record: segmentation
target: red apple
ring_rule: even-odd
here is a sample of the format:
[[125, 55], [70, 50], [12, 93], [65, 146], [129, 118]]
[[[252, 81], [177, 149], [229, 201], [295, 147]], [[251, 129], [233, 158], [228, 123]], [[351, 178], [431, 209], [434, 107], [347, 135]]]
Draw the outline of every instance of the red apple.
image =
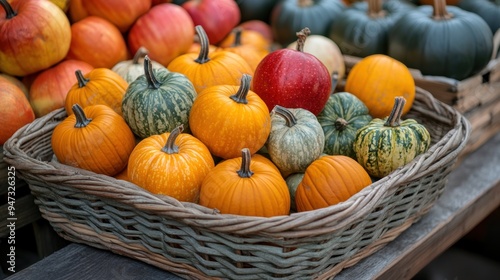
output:
[[166, 67], [171, 60], [187, 51], [193, 43], [195, 31], [193, 21], [187, 12], [181, 6], [169, 3], [165, 3], [154, 6], [145, 14], [136, 21], [128, 33], [128, 44], [130, 53], [136, 53], [141, 46], [145, 47], [149, 52], [148, 56], [153, 60], [158, 62]]
[[43, 71], [37, 75], [30, 88], [29, 99], [31, 105], [35, 113], [36, 117], [40, 117], [58, 108], [64, 107], [66, 96], [69, 90], [77, 81], [75, 73], [76, 70], [80, 70], [85, 74], [94, 68], [89, 64], [85, 62], [77, 60], [64, 60], [56, 65]]
[[190, 15], [195, 25], [201, 25], [204, 29], [208, 37], [210, 44], [216, 44], [226, 37], [240, 21], [240, 11], [237, 4], [234, 0], [190, 0], [181, 5]]
[[129, 29], [138, 18], [144, 14], [150, 9], [152, 4], [151, 0], [129, 0], [125, 1], [121, 0], [86, 0], [81, 2], [83, 7], [90, 15], [101, 17], [107, 20], [113, 24], [123, 33], [129, 30]]
[[0, 104], [3, 104], [0, 108], [0, 145], [3, 145], [18, 129], [34, 120], [35, 116], [28, 100], [20, 88], [5, 78], [0, 77]]
[[49, 67], [64, 59], [70, 46], [71, 35], [70, 24], [68, 19], [64, 12], [56, 5], [50, 1], [42, 0], [16, 0], [9, 2], [6, 0], [0, 0], [0, 21], [0, 72], [16, 76], [23, 76], [34, 73]]
[[306, 109], [317, 115], [322, 111], [331, 93], [332, 85], [331, 79], [328, 71], [324, 64], [312, 54], [306, 53], [302, 50], [308, 30], [307, 28], [300, 33], [298, 42], [299, 46], [297, 50], [291, 49], [280, 49], [270, 53], [260, 62], [255, 71], [252, 83], [252, 88], [264, 101], [267, 105], [270, 112], [277, 104], [287, 108], [301, 108]]
[[125, 40], [117, 27], [105, 19], [95, 16], [88, 16], [83, 19], [71, 25], [71, 45], [66, 58], [69, 59], [84, 61], [96, 68], [111, 68], [119, 62], [128, 59], [128, 50]]

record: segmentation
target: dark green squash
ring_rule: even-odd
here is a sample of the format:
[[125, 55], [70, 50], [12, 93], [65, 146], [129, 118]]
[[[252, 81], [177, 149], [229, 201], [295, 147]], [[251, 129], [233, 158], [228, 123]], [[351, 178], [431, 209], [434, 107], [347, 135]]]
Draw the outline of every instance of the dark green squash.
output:
[[485, 20], [491, 29], [492, 33], [496, 33], [500, 28], [500, 0], [462, 0], [458, 2], [458, 7], [459, 7], [467, 11], [472, 12], [478, 15]]
[[362, 101], [354, 95], [348, 92], [339, 92], [331, 95], [322, 112], [317, 116], [318, 120], [322, 127], [325, 137], [324, 153], [330, 155], [344, 155], [356, 159], [355, 153], [353, 148], [353, 144], [358, 130], [368, 124], [372, 119], [368, 109]]
[[305, 174], [304, 172], [298, 172], [300, 173], [295, 173], [291, 174], [285, 178], [286, 183], [289, 191], [290, 192], [291, 204], [290, 208], [291, 212], [295, 212], [297, 211], [295, 201], [295, 194], [298, 186], [302, 180]]
[[152, 69], [151, 61], [148, 56], [145, 56], [144, 61], [145, 74], [140, 76], [133, 82], [129, 84], [122, 101], [122, 107], [123, 117], [137, 136], [144, 138], [157, 134], [169, 132], [182, 124], [187, 132], [189, 126], [189, 114], [195, 98], [197, 94], [193, 85], [187, 77], [179, 73], [174, 72], [170, 72], [164, 69]]
[[270, 20], [270, 17], [272, 10], [278, 1], [279, 0], [235, 0], [239, 8], [241, 16], [241, 22], [252, 20], [259, 20], [269, 24]]
[[311, 34], [322, 35], [327, 37], [331, 26], [336, 18], [345, 8], [345, 4], [340, 0], [281, 0], [273, 8], [271, 16], [270, 23], [275, 41], [285, 47], [297, 39], [296, 33], [306, 27], [310, 28]]
[[288, 109], [278, 105], [277, 104], [271, 112], [271, 129], [266, 146], [272, 161], [285, 176], [292, 173], [305, 171], [309, 164], [319, 157], [322, 153], [325, 139], [323, 131], [315, 115], [309, 111], [301, 108]]
[[410, 162], [417, 156], [427, 151], [431, 143], [430, 135], [426, 128], [413, 119], [401, 120], [402, 109], [407, 101], [402, 97], [396, 97], [394, 108], [389, 116], [383, 120], [378, 118], [373, 119], [369, 124], [358, 130], [354, 144], [354, 149], [357, 161], [364, 167], [370, 176], [377, 178], [381, 178], [387, 175], [396, 169]]
[[368, 0], [366, 1], [359, 1], [354, 3], [334, 20], [329, 36], [339, 47], [342, 53], [359, 57], [365, 57], [372, 54], [387, 54], [388, 50], [388, 31], [400, 16], [416, 6], [407, 2], [395, 0], [384, 1], [380, 0]]
[[445, 0], [434, 0], [434, 6], [427, 5], [418, 7], [398, 19], [389, 32], [389, 46], [388, 55], [400, 61], [410, 68], [418, 69], [425, 75], [449, 77], [458, 80], [462, 80], [473, 75], [484, 68], [491, 59], [493, 48], [493, 36], [491, 30], [484, 20], [476, 14], [466, 11], [455, 6], [446, 6]]

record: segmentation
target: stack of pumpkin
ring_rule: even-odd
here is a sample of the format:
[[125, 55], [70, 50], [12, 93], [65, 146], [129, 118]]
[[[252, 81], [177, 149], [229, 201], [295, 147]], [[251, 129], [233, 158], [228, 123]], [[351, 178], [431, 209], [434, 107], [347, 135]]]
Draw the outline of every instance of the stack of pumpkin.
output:
[[[253, 32], [237, 25], [241, 17], [235, 1], [186, 1], [182, 6], [169, 3], [152, 5], [147, 1], [119, 1], [120, 5], [148, 4], [140, 10], [136, 6], [133, 20], [106, 18], [95, 11], [110, 11], [111, 1], [71, 1], [70, 16], [81, 18], [70, 24], [63, 11], [47, 0], [0, 0], [5, 12], [1, 15], [0, 26], [16, 34], [16, 19], [23, 23], [38, 15], [33, 47], [23, 43], [23, 38], [1, 34], [2, 50], [1, 71], [30, 81], [29, 98], [38, 117], [63, 106], [69, 116], [55, 128], [52, 137], [52, 147], [57, 160], [65, 164], [130, 181], [153, 193], [171, 196], [181, 201], [195, 202], [223, 213], [266, 217], [322, 208], [344, 201], [377, 179], [383, 177], [428, 149], [431, 141], [427, 130], [413, 119], [401, 120], [411, 108], [415, 94], [415, 83], [407, 67], [387, 55], [368, 56], [351, 69], [345, 85], [345, 92], [335, 92], [335, 80], [343, 78], [343, 64], [337, 59], [307, 50], [309, 40], [315, 38], [337, 50], [334, 42], [310, 34], [310, 28], [297, 29], [296, 40], [284, 48], [271, 51], [271, 42], [265, 39], [264, 32]], [[223, 36], [213, 30], [221, 30], [221, 24], [210, 27], [197, 13], [211, 5], [219, 9], [230, 6], [237, 16]], [[127, 60], [127, 48], [135, 51], [133, 60]], [[58, 33], [57, 40], [49, 40], [54, 36], [41, 31]]]

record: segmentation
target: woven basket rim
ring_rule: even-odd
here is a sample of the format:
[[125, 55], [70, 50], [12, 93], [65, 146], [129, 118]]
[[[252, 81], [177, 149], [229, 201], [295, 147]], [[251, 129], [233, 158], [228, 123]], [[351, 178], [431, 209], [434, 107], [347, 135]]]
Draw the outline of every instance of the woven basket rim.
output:
[[[139, 210], [180, 220], [190, 226], [208, 229], [215, 231], [242, 235], [255, 234], [277, 238], [294, 238], [306, 236], [311, 236], [310, 228], [316, 228], [315, 234], [319, 235], [332, 232], [353, 222], [353, 220], [362, 219], [384, 195], [389, 189], [404, 184], [408, 180], [418, 178], [434, 172], [438, 168], [456, 160], [458, 154], [464, 147], [470, 134], [470, 123], [457, 111], [448, 105], [434, 99], [430, 93], [423, 89], [417, 87], [416, 99], [425, 103], [433, 110], [439, 111], [447, 120], [451, 116], [454, 122], [451, 129], [425, 153], [420, 155], [411, 162], [368, 186], [345, 202], [312, 211], [293, 213], [289, 215], [265, 218], [261, 217], [220, 214], [216, 210], [207, 208], [195, 203], [181, 202], [171, 197], [160, 195], [154, 195], [132, 183], [76, 168], [63, 165], [53, 161], [47, 162], [29, 157], [20, 147], [24, 141], [24, 137], [36, 137], [45, 133], [51, 133], [56, 124], [67, 115], [63, 108], [54, 111], [40, 118], [18, 130], [4, 145], [4, 160], [20, 170], [27, 170], [50, 181], [53, 177], [64, 177], [66, 183], [74, 180], [78, 182], [87, 181], [93, 184], [83, 186], [73, 185], [86, 193], [132, 205]], [[326, 220], [335, 226], [323, 227]]]

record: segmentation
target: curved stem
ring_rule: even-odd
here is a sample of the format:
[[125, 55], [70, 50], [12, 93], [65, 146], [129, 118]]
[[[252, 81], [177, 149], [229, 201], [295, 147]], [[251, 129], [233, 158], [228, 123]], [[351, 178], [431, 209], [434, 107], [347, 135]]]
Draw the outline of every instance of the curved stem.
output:
[[238, 103], [247, 104], [248, 102], [247, 98], [246, 98], [248, 93], [250, 89], [250, 86], [251, 76], [247, 74], [243, 74], [242, 77], [239, 89], [238, 90], [235, 94], [230, 96], [231, 99]]
[[401, 118], [404, 106], [405, 106], [406, 102], [405, 98], [401, 96], [399, 96], [395, 98], [395, 102], [391, 112], [384, 125], [384, 126], [395, 127], [400, 126]]
[[307, 36], [311, 33], [310, 29], [307, 27], [301, 30], [302, 31], [296, 33], [297, 37], [298, 37], [297, 42], [296, 50], [302, 52], [303, 52], [304, 47]]
[[78, 83], [78, 86], [81, 88], [85, 86], [90, 80], [84, 77], [83, 72], [82, 74], [81, 70], [76, 70], [75, 72]]
[[198, 58], [194, 61], [201, 64], [208, 62], [210, 60], [208, 56], [210, 43], [209, 42], [208, 37], [206, 33], [201, 25], [197, 25], [195, 28], [197, 34], [200, 42], [200, 52]]
[[237, 28], [233, 29], [233, 33], [235, 37], [234, 36], [234, 41], [232, 45], [234, 47], [240, 46], [242, 44], [241, 40], [243, 29], [240, 27], [235, 27]]
[[436, 20], [445, 20], [449, 19], [453, 17], [453, 15], [447, 12], [446, 7], [446, 0], [433, 0], [433, 18]]
[[255, 173], [250, 170], [251, 156], [250, 150], [247, 148], [243, 148], [242, 151], [242, 161], [240, 170], [237, 171], [238, 175], [242, 178], [249, 178]]
[[82, 107], [78, 104], [74, 104], [72, 107], [72, 110], [76, 118], [76, 122], [74, 126], [76, 128], [82, 128], [87, 126], [92, 120], [92, 119], [87, 118]]
[[147, 55], [148, 55], [149, 52], [145, 47], [141, 46], [136, 52], [133, 58], [132, 63], [135, 64], [139, 64], [139, 60]]
[[13, 10], [12, 6], [6, 1], [8, 0], [0, 0], [0, 4], [4, 9], [6, 13], [6, 19], [10, 19], [17, 15], [17, 12]]
[[337, 119], [334, 123], [334, 127], [335, 127], [337, 131], [341, 131], [345, 130], [348, 124], [348, 123], [345, 119], [341, 118], [337, 118]]
[[383, 9], [383, 0], [368, 0], [368, 9], [367, 13], [369, 17], [374, 18], [384, 17], [385, 16], [385, 12]]
[[279, 116], [284, 118], [288, 127], [291, 127], [297, 124], [297, 120], [296, 118], [291, 111], [286, 108], [279, 105], [277, 105], [273, 108], [272, 112], [278, 114]]
[[177, 153], [179, 152], [179, 148], [175, 143], [176, 138], [182, 133], [183, 129], [183, 125], [181, 123], [181, 125], [173, 129], [170, 133], [168, 139], [167, 137], [167, 142], [163, 148], [160, 150], [168, 154], [172, 154]]
[[145, 55], [144, 60], [144, 68], [146, 79], [148, 84], [148, 88], [153, 89], [158, 89], [161, 85], [161, 84], [156, 78], [154, 75], [153, 69], [151, 61], [148, 56], [149, 55]]

